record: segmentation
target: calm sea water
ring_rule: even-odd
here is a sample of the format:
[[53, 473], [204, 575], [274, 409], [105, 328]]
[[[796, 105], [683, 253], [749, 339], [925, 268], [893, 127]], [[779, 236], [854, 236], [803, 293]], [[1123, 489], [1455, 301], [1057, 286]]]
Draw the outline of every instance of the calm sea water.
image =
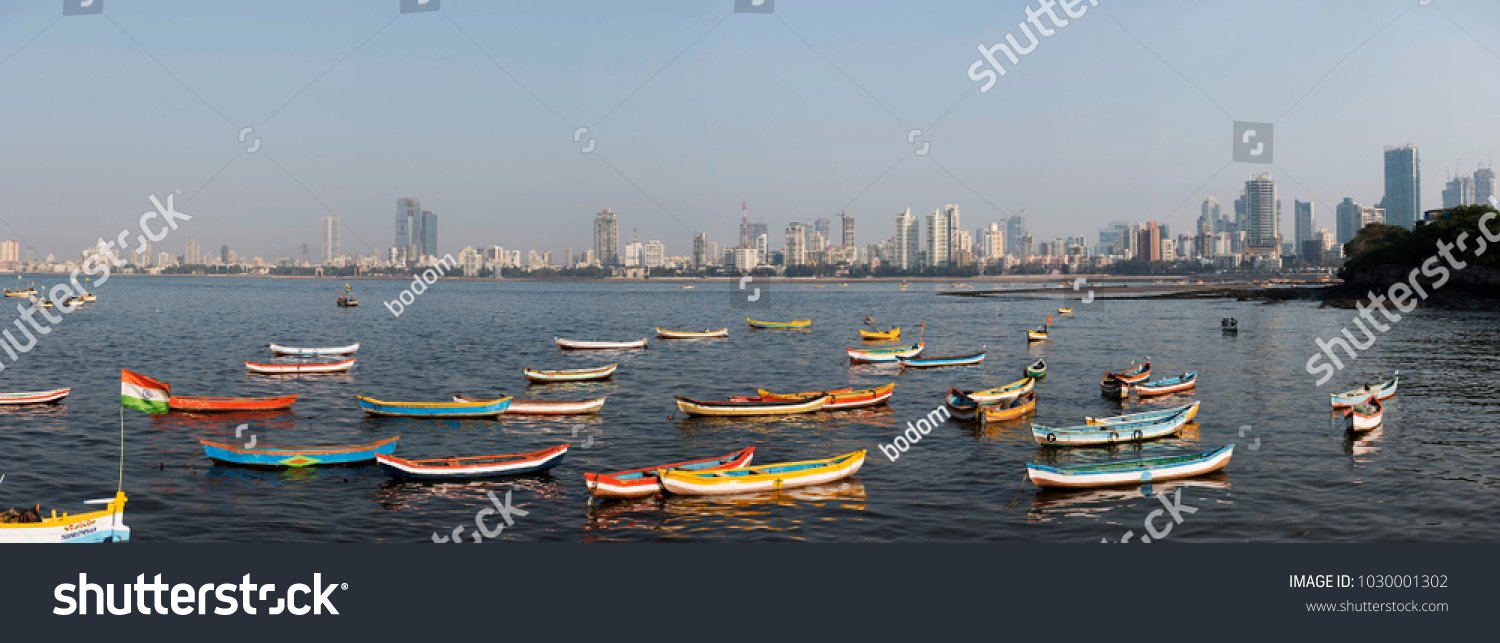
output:
[[[724, 283], [679, 290], [676, 283], [437, 283], [397, 318], [379, 303], [396, 298], [405, 282], [358, 282], [361, 309], [337, 309], [335, 281], [117, 277], [98, 289], [99, 303], [68, 316], [0, 375], [5, 392], [74, 387], [63, 405], [0, 409], [0, 507], [32, 505], [80, 512], [82, 500], [111, 495], [119, 473], [119, 368], [170, 382], [177, 395], [300, 396], [291, 413], [236, 417], [124, 413], [127, 519], [136, 540], [195, 542], [423, 542], [463, 524], [467, 537], [491, 490], [528, 512], [500, 535], [501, 541], [1115, 541], [1131, 530], [1138, 540], [1162, 490], [1195, 508], [1166, 538], [1174, 541], [1495, 541], [1500, 493], [1500, 347], [1495, 314], [1420, 311], [1408, 315], [1323, 388], [1304, 370], [1316, 337], [1337, 334], [1354, 312], [1303, 304], [1097, 300], [1061, 317], [1057, 301], [960, 298], [936, 295], [948, 284], [850, 283], [849, 287], [775, 284], [763, 310], [732, 310]], [[1085, 417], [1202, 399], [1197, 425], [1178, 438], [1131, 447], [1054, 450], [1036, 446], [1025, 421], [994, 426], [946, 422], [892, 463], [875, 448], [939, 405], [948, 387], [983, 388], [1012, 382], [1039, 356], [1051, 365], [1038, 390], [1037, 422], [1052, 426], [1080, 425]], [[409, 458], [527, 452], [571, 442], [568, 459], [549, 474], [467, 483], [395, 483], [372, 466], [266, 471], [215, 465], [203, 458], [199, 439], [229, 439], [242, 421], [262, 444], [348, 443], [401, 436], [396, 453]], [[581, 475], [715, 456], [751, 445], [759, 463], [820, 458], [870, 448], [865, 468], [842, 483], [757, 496], [589, 502]], [[1210, 449], [1236, 443], [1235, 457], [1222, 474], [1179, 483], [1073, 492], [1043, 492], [1023, 481], [1026, 462], [1071, 463]], [[888, 407], [846, 413], [743, 420], [686, 418], [674, 407], [673, 394], [715, 399], [765, 388], [783, 393], [893, 382], [897, 392]], [[454, 392], [545, 399], [609, 398], [601, 414], [583, 418], [426, 421], [367, 417], [355, 406], [354, 395], [404, 401], [445, 401]], [[924, 319], [928, 356], [988, 351], [982, 366], [915, 372], [848, 364], [843, 354], [865, 315], [904, 328], [903, 341], [914, 341]], [[1385, 376], [1401, 369], [1401, 395], [1386, 407], [1385, 427], [1355, 439], [1333, 429], [1326, 394]], [[363, 344], [352, 373], [280, 379], [247, 374], [241, 361], [271, 361], [266, 342], [300, 346]], [[1150, 356], [1158, 378], [1198, 370], [1198, 392], [1143, 404], [1102, 399], [1098, 377]], [[612, 382], [528, 387], [520, 369], [586, 367], [612, 362], [622, 365]], [[649, 351], [560, 352], [551, 340], [556, 337], [597, 340], [653, 339]], [[652, 326], [692, 329], [730, 327], [728, 340], [656, 341]], [[746, 331], [745, 314], [762, 320], [811, 319], [809, 331]], [[1023, 332], [1052, 316], [1053, 340], [1028, 346]], [[1238, 337], [1221, 334], [1218, 320], [1232, 315], [1243, 324]]]

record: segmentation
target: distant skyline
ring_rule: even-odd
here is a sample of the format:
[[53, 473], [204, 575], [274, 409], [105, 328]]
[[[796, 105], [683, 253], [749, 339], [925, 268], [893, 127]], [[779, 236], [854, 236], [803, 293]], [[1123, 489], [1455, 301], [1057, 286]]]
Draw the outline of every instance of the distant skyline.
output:
[[[1111, 220], [1154, 221], [1187, 231], [1208, 195], [1230, 204], [1253, 173], [1271, 173], [1281, 200], [1314, 203], [1321, 229], [1345, 197], [1372, 207], [1385, 196], [1384, 148], [1411, 143], [1422, 154], [1421, 209], [1435, 209], [1452, 174], [1472, 174], [1500, 143], [1493, 112], [1500, 69], [1500, 41], [1500, 2], [1443, 0], [1423, 8], [1408, 0], [1325, 4], [1100, 3], [1025, 57], [983, 94], [967, 73], [978, 46], [999, 43], [1025, 19], [1026, 2], [778, 3], [775, 15], [732, 14], [732, 0], [525, 5], [445, 2], [440, 12], [398, 15], [396, 3], [270, 1], [246, 6], [146, 0], [108, 5], [104, 15], [61, 17], [57, 3], [0, 4], [0, 113], [8, 121], [7, 153], [0, 163], [7, 197], [0, 236], [62, 259], [135, 223], [151, 195], [183, 189], [177, 208], [195, 218], [154, 247], [178, 255], [191, 237], [208, 249], [227, 244], [241, 256], [299, 256], [300, 245], [325, 246], [324, 217], [340, 218], [342, 253], [382, 254], [391, 246], [391, 200], [417, 195], [444, 220], [437, 255], [467, 246], [578, 253], [593, 246], [594, 216], [609, 207], [622, 227], [663, 242], [670, 255], [690, 255], [695, 232], [725, 247], [739, 240], [741, 204], [778, 239], [787, 223], [848, 215], [858, 220], [858, 247], [894, 236], [897, 213], [958, 205], [968, 232], [1026, 210], [1028, 230], [1039, 239], [1095, 234]], [[1274, 164], [1230, 163], [1234, 120], [1274, 123]]]

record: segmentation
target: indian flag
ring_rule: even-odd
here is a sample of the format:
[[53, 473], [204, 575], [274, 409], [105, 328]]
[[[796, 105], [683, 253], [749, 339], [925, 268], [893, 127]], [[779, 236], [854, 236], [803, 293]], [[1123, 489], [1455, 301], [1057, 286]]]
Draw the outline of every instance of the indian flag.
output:
[[122, 368], [122, 376], [121, 405], [153, 414], [165, 414], [169, 411], [168, 401], [170, 394], [170, 385], [140, 375]]

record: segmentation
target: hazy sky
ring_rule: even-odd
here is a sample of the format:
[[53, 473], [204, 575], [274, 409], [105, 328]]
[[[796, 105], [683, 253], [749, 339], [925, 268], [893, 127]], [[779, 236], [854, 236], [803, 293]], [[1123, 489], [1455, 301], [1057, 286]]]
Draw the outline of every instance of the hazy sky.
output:
[[[1026, 19], [1026, 2], [992, 0], [911, 2], [779, 0], [772, 15], [734, 14], [732, 0], [529, 2], [442, 0], [440, 13], [398, 14], [399, 0], [200, 2], [104, 0], [105, 14], [62, 17], [58, 1], [0, 1], [0, 116], [5, 126], [0, 235], [66, 257], [135, 223], [153, 195], [183, 189], [176, 209], [195, 217], [157, 247], [179, 254], [190, 237], [212, 252], [225, 242], [243, 254], [289, 256], [304, 242], [317, 260], [319, 218], [333, 212], [344, 219], [343, 251], [369, 253], [392, 245], [395, 198], [412, 195], [440, 217], [440, 252], [497, 244], [521, 251], [591, 247], [593, 214], [605, 206], [620, 214], [620, 238], [662, 239], [670, 254], [689, 254], [691, 234], [702, 231], [720, 243], [737, 241], [740, 204], [770, 225], [775, 249], [786, 222], [847, 213], [857, 219], [861, 246], [892, 235], [895, 213], [957, 203], [970, 230], [1024, 208], [1038, 238], [1095, 233], [1107, 220], [1158, 220], [1187, 231], [1209, 194], [1229, 206], [1251, 172], [1269, 171], [1278, 182], [1288, 229], [1293, 198], [1316, 201], [1320, 227], [1333, 228], [1332, 206], [1347, 195], [1368, 206], [1382, 198], [1382, 146], [1413, 142], [1423, 154], [1423, 207], [1438, 207], [1447, 169], [1470, 171], [1500, 145], [1500, 3], [1487, 0], [1304, 2], [1102, 1], [1045, 39], [984, 94], [967, 75], [980, 44], [994, 45]], [[1235, 119], [1275, 123], [1274, 165], [1230, 163]]]

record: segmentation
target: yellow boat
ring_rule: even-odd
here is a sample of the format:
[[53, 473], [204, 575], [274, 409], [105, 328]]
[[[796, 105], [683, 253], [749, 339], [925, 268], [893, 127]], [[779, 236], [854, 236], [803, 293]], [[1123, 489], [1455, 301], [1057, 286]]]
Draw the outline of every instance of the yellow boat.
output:
[[763, 492], [835, 482], [852, 475], [860, 469], [865, 459], [866, 450], [861, 450], [829, 459], [762, 465], [733, 469], [708, 471], [658, 470], [657, 475], [663, 487], [671, 493], [685, 495], [721, 495]]
[[72, 515], [64, 513], [60, 516], [53, 509], [50, 517], [42, 517], [41, 522], [29, 523], [0, 523], [0, 543], [88, 543], [129, 541], [131, 529], [123, 523], [123, 508], [128, 499], [123, 492], [118, 491], [113, 498], [86, 501], [86, 504], [105, 504], [104, 510]]
[[812, 287], [817, 288], [824, 288], [827, 286], [825, 285], [815, 285]]
[[1007, 421], [1016, 419], [1035, 412], [1036, 404], [1036, 394], [1032, 392], [1010, 401], [990, 406], [982, 406], [982, 421], [987, 422]]
[[983, 404], [987, 405], [1010, 401], [1033, 390], [1036, 380], [1030, 376], [1004, 386], [978, 391], [963, 391], [967, 396]]
[[747, 318], [747, 322], [751, 328], [764, 328], [768, 329], [783, 328], [806, 328], [811, 325], [811, 320], [795, 320], [788, 322], [774, 322], [758, 321]]
[[1063, 314], [1070, 314], [1073, 312], [1073, 308], [1058, 308], [1058, 313]]
[[893, 393], [895, 383], [891, 383], [876, 388], [860, 390], [844, 389], [794, 394], [778, 394], [762, 389], [758, 389], [758, 394], [767, 400], [786, 401], [806, 400], [827, 395], [829, 399], [819, 410], [830, 411], [870, 406], [886, 403]]
[[746, 417], [767, 416], [811, 413], [820, 410], [832, 397], [825, 394], [806, 400], [753, 400], [745, 398], [725, 400], [699, 400], [676, 395], [678, 409], [689, 416]]
[[1039, 331], [1027, 331], [1028, 341], [1044, 341], [1048, 339], [1048, 333], [1045, 331], [1037, 332]]
[[3, 294], [7, 297], [29, 297], [34, 296], [38, 293], [35, 288], [27, 288], [16, 291], [5, 290]]
[[859, 332], [863, 340], [892, 340], [899, 339], [901, 329], [898, 327], [887, 331], [878, 331], [874, 332], [861, 330]]

